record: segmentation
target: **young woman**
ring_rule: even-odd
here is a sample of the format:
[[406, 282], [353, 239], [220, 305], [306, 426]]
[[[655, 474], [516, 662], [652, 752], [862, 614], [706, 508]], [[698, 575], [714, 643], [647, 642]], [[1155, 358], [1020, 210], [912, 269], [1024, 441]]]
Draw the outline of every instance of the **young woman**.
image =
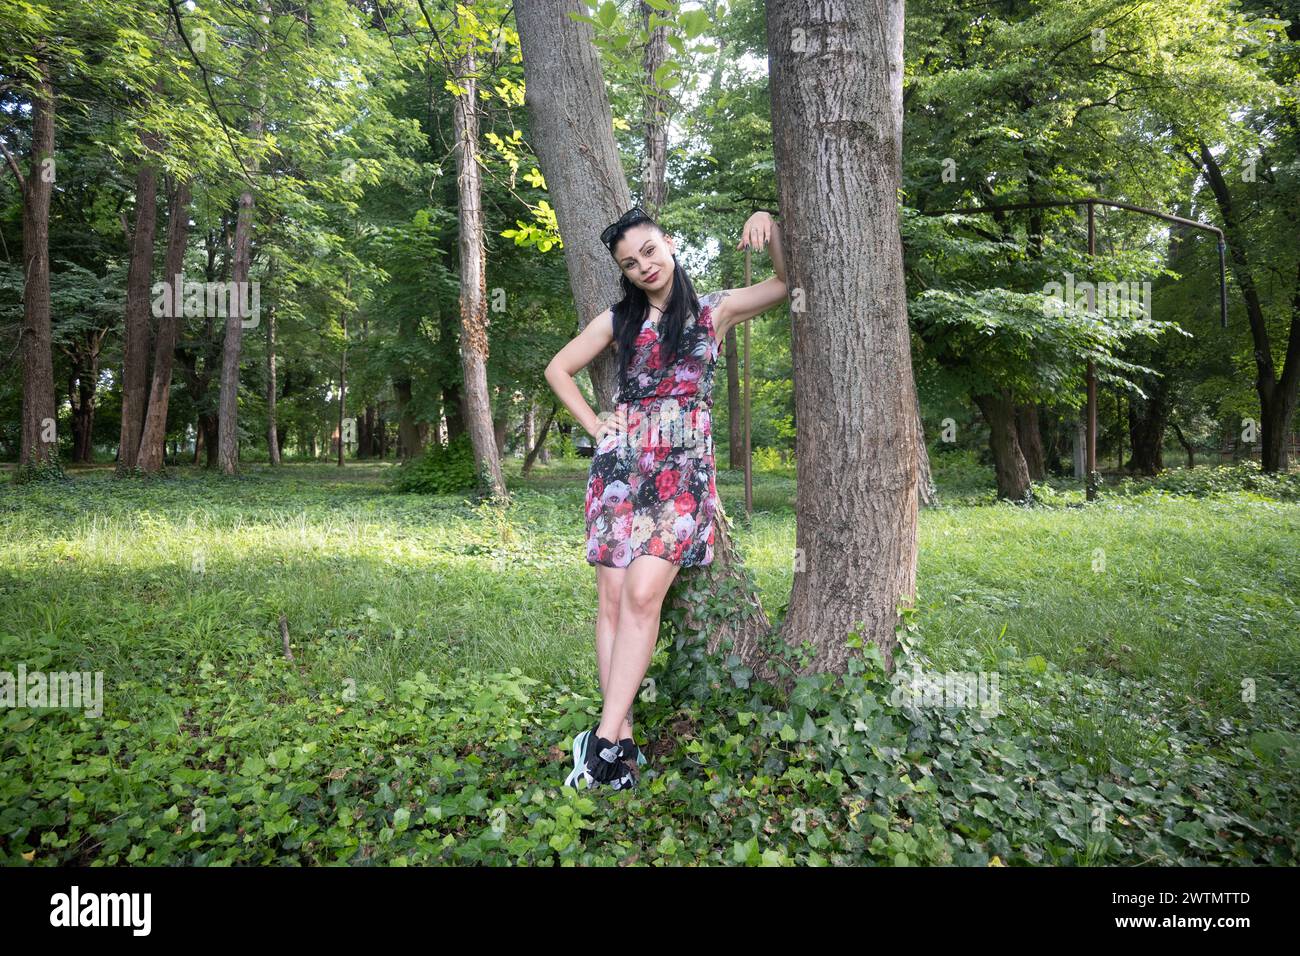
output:
[[[736, 248], [769, 246], [775, 276], [743, 289], [717, 291], [699, 298], [676, 256], [675, 240], [637, 206], [603, 232], [601, 238], [620, 268], [623, 298], [596, 318], [552, 359], [545, 374], [555, 393], [596, 442], [586, 493], [587, 561], [596, 568], [598, 597], [596, 642], [603, 706], [600, 723], [573, 740], [573, 766], [565, 785], [628, 787], [635, 784], [638, 765], [647, 762], [632, 738], [632, 705], [655, 648], [663, 598], [680, 568], [712, 563], [716, 490], [711, 423], [712, 383], [716, 361], [728, 330], [788, 298], [780, 231], [769, 212], [755, 212], [746, 222]], [[587, 405], [573, 377], [613, 342], [619, 373], [616, 411], [598, 415]]]

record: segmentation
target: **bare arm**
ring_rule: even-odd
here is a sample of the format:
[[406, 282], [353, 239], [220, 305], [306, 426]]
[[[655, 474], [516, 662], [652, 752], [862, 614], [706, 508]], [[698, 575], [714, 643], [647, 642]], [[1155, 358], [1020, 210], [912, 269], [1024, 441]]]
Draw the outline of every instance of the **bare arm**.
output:
[[600, 421], [599, 416], [587, 403], [574, 379], [575, 375], [589, 364], [598, 355], [613, 342], [612, 311], [607, 309], [591, 322], [555, 355], [545, 370], [545, 377], [558, 398], [588, 433], [595, 437]]
[[725, 291], [717, 305], [715, 325], [719, 337], [725, 336], [728, 330], [788, 299], [784, 253], [779, 226], [767, 212], [757, 212], [746, 222], [738, 248], [746, 246], [757, 248], [767, 245], [776, 275], [744, 288]]

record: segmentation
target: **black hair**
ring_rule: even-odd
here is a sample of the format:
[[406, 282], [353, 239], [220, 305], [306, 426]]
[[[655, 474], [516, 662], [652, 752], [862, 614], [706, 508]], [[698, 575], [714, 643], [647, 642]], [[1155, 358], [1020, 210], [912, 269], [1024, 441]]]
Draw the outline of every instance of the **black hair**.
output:
[[[612, 319], [619, 366], [619, 393], [625, 393], [628, 385], [627, 375], [634, 352], [634, 344], [649, 313], [650, 305], [646, 291], [635, 284], [620, 267], [620, 281], [624, 296], [612, 309]], [[699, 315], [699, 300], [689, 276], [673, 254], [674, 272], [672, 291], [660, 318], [658, 328], [659, 340], [667, 350], [663, 357], [665, 364], [671, 364], [676, 357], [687, 317]], [[606, 243], [611, 255], [626, 232], [634, 226], [648, 223], [664, 237], [664, 229], [648, 216], [621, 223]]]

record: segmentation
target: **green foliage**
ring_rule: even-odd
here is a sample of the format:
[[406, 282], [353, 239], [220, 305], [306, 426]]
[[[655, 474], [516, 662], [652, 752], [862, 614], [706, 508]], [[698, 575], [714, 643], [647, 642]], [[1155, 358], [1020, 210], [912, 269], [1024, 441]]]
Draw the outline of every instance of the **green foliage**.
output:
[[476, 472], [472, 443], [467, 433], [463, 433], [450, 440], [446, 446], [432, 441], [422, 455], [402, 465], [393, 478], [393, 487], [399, 491], [438, 495], [451, 494], [474, 489], [476, 481]]
[[14, 469], [11, 481], [16, 485], [26, 484], [33, 482], [66, 481], [71, 480], [64, 470], [61, 460], [53, 458], [48, 461], [35, 463], [20, 464]]
[[571, 433], [562, 432], [558, 432], [557, 445], [558, 445], [557, 454], [560, 459], [564, 461], [575, 461], [578, 459], [577, 448]]
[[753, 448], [753, 466], [756, 471], [780, 471], [789, 467], [782, 460], [781, 452], [777, 448], [765, 447]]
[[1204, 466], [1193, 468], [1167, 469], [1154, 478], [1124, 478], [1112, 493], [1129, 496], [1161, 493], [1173, 495], [1183, 495], [1200, 498], [1214, 495], [1250, 492], [1260, 497], [1282, 501], [1300, 501], [1300, 469], [1283, 473], [1264, 473], [1258, 461], [1248, 459], [1229, 466]]
[[[103, 717], [66, 710], [0, 709], [0, 864], [491, 864], [495, 865], [1295, 864], [1300, 853], [1294, 632], [1286, 627], [1297, 509], [1245, 493], [1213, 503], [1135, 496], [1085, 510], [949, 507], [923, 515], [921, 589], [940, 598], [902, 615], [895, 674], [966, 672], [998, 677], [1000, 713], [916, 701], [885, 676], [880, 650], [849, 634], [850, 662], [842, 678], [807, 673], [807, 648], [765, 642], [781, 680], [761, 682], [730, 653], [704, 654], [705, 636], [757, 585], [770, 606], [789, 590], [789, 575], [770, 583], [769, 548], [787, 565], [792, 514], [731, 527], [747, 554], [746, 579], [698, 601], [704, 628], [688, 629], [680, 609], [665, 605], [664, 629], [636, 707], [636, 734], [651, 756], [639, 789], [622, 794], [563, 791], [571, 736], [593, 722], [600, 706], [589, 637], [594, 595], [589, 576], [579, 574], [580, 472], [516, 483], [509, 506], [384, 494], [381, 466], [256, 468], [232, 481], [180, 468], [173, 482], [135, 483], [87, 473], [74, 482], [1, 487], [0, 661], [46, 670], [105, 671]], [[289, 618], [295, 662], [280, 656], [279, 613]], [[755, 498], [781, 501], [766, 486], [787, 481], [762, 474]], [[684, 572], [673, 588], [698, 590], [701, 572]], [[1090, 567], [1097, 546], [1106, 548], [1107, 572]], [[206, 552], [206, 570], [194, 571], [193, 551]]]

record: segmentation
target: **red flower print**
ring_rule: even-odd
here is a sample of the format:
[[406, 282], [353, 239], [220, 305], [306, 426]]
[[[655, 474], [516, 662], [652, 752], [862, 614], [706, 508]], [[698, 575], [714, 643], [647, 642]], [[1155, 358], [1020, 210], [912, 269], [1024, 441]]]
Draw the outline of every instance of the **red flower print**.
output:
[[664, 544], [661, 538], [657, 535], [653, 535], [646, 543], [646, 553], [656, 556], [662, 556], [664, 551]]
[[656, 490], [661, 501], [667, 501], [675, 496], [679, 480], [679, 473], [674, 469], [665, 469], [656, 478]]
[[687, 491], [679, 495], [674, 500], [674, 504], [678, 514], [688, 514], [693, 513], [696, 507], [696, 500], [693, 494]]

